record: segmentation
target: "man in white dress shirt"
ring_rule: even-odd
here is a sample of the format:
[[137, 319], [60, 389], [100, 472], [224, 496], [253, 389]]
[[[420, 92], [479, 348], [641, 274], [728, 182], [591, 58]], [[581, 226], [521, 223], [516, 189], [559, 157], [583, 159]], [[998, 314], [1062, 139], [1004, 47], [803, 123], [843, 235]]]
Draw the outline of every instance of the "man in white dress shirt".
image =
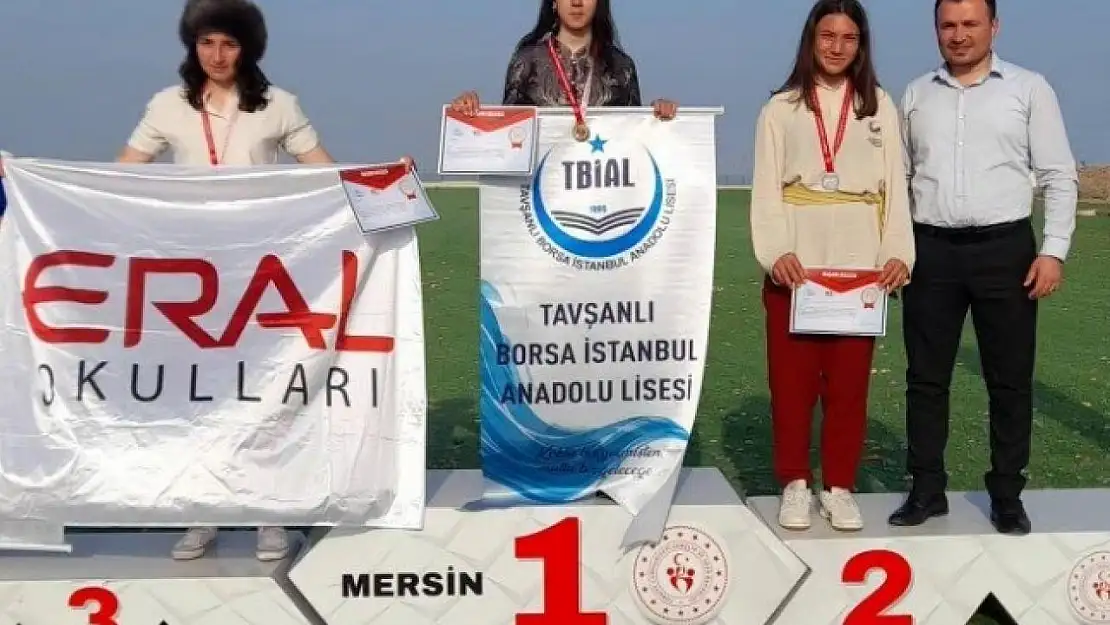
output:
[[[998, 27], [996, 0], [936, 0], [935, 15], [939, 47], [946, 64], [909, 84], [902, 102], [903, 129], [918, 257], [912, 278], [904, 293], [904, 339], [907, 352], [907, 467], [914, 481], [908, 499], [890, 518], [891, 525], [912, 526], [948, 512], [944, 455], [948, 434], [950, 384], [966, 315], [971, 312], [989, 397], [991, 468], [984, 480], [991, 499], [991, 521], [1000, 533], [1026, 534], [1032, 526], [1020, 499], [1031, 447], [1032, 395], [1038, 301], [1058, 290], [1075, 225], [1078, 181], [1076, 167], [1055, 93], [1043, 76], [1000, 59], [992, 50]], [[1034, 190], [1030, 175], [1044, 188], [1045, 216], [1043, 239], [1038, 249], [1030, 216]]]

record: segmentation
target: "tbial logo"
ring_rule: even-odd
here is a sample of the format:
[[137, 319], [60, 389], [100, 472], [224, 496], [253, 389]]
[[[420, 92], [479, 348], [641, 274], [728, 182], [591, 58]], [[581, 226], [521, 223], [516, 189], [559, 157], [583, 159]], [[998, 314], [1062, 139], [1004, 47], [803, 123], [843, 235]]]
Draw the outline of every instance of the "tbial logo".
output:
[[521, 214], [530, 237], [555, 261], [576, 269], [591, 271], [611, 271], [630, 265], [650, 252], [665, 235], [671, 223], [677, 202], [677, 184], [673, 178], [668, 178], [649, 149], [636, 141], [611, 139], [595, 134], [589, 141], [557, 144], [543, 156], [530, 184], [521, 188]]

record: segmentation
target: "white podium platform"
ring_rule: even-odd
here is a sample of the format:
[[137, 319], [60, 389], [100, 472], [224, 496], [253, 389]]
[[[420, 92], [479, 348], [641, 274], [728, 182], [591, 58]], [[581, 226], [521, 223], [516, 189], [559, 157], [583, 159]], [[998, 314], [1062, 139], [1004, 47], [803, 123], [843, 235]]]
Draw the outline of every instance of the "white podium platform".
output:
[[904, 500], [904, 494], [865, 494], [856, 496], [865, 518], [865, 528], [858, 532], [836, 532], [817, 514], [810, 530], [797, 532], [777, 526], [778, 497], [754, 497], [746, 502], [810, 569], [800, 588], [776, 620], [774, 625], [877, 624], [876, 615], [902, 616], [901, 620], [880, 621], [892, 625], [965, 625], [984, 599], [991, 593], [1021, 625], [1064, 625], [1110, 623], [1110, 490], [1027, 491], [1023, 498], [1034, 528], [1028, 536], [999, 535], [989, 523], [989, 499], [985, 493], [949, 493], [950, 514], [909, 529], [888, 526], [887, 517]]
[[0, 554], [0, 625], [315, 625], [287, 592], [288, 584], [284, 574], [291, 562], [263, 563], [256, 560], [254, 531], [226, 531], [220, 534], [216, 547], [204, 558], [187, 562], [174, 562], [169, 550], [181, 533], [144, 532], [69, 534], [73, 550], [68, 554]]
[[[806, 568], [742, 502], [717, 469], [685, 469], [681, 473], [665, 536], [659, 544], [622, 552], [620, 544], [631, 517], [618, 506], [602, 498], [570, 506], [461, 511], [460, 507], [479, 498], [483, 485], [480, 471], [429, 472], [426, 523], [422, 531], [372, 530], [365, 531], [333, 530], [311, 547], [290, 573], [291, 580], [329, 625], [628, 625], [650, 623], [685, 625], [755, 625], [769, 622], [799, 582]], [[524, 614], [546, 615], [546, 619], [516, 620]]]
[[[168, 554], [179, 533], [71, 533], [73, 553], [0, 554], [0, 625], [646, 625], [963, 625], [991, 593], [1021, 625], [1110, 624], [1110, 490], [1032, 491], [1024, 496], [1035, 530], [1024, 537], [998, 535], [989, 523], [988, 499], [981, 493], [950, 493], [950, 515], [914, 528], [890, 528], [885, 520], [904, 495], [859, 495], [867, 527], [858, 533], [836, 533], [816, 514], [810, 531], [794, 532], [778, 528], [776, 497], [754, 497], [744, 504], [716, 469], [683, 469], [662, 542], [622, 551], [620, 543], [631, 517], [604, 498], [572, 506], [461, 510], [482, 492], [480, 471], [431, 471], [427, 479], [428, 510], [423, 531], [324, 529], [292, 560], [265, 565], [254, 558], [254, 531], [226, 531], [206, 558], [174, 563]], [[517, 619], [530, 613], [547, 619]]]

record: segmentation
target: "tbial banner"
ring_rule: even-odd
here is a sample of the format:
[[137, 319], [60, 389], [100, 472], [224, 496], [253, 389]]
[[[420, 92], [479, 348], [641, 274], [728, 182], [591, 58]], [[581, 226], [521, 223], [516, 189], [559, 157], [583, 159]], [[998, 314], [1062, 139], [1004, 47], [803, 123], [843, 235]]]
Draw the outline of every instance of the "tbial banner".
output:
[[334, 167], [190, 168], [172, 165], [101, 165], [6, 158], [9, 205], [0, 236], [0, 398], [0, 519], [33, 519], [82, 525], [287, 524], [346, 524], [418, 528], [423, 516], [425, 390], [420, 273], [416, 236], [411, 228], [367, 237], [360, 233]]
[[590, 137], [581, 143], [572, 137], [573, 117], [541, 114], [537, 168], [530, 178], [483, 178], [480, 187], [481, 233], [480, 361], [481, 365], [481, 461], [487, 485], [484, 501], [556, 504], [574, 501], [602, 491], [636, 515], [657, 495], [680, 466], [695, 418], [704, 370], [712, 294], [716, 201], [714, 115], [690, 114], [666, 123], [641, 110], [591, 110]]

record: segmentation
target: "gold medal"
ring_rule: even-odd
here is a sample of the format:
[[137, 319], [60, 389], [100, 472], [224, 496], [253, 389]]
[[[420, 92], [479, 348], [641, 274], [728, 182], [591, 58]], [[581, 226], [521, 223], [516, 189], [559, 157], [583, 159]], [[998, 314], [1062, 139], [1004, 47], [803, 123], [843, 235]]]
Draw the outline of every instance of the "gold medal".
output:
[[588, 140], [590, 133], [589, 127], [584, 123], [580, 123], [575, 125], [574, 130], [574, 137], [577, 141], [582, 142]]

